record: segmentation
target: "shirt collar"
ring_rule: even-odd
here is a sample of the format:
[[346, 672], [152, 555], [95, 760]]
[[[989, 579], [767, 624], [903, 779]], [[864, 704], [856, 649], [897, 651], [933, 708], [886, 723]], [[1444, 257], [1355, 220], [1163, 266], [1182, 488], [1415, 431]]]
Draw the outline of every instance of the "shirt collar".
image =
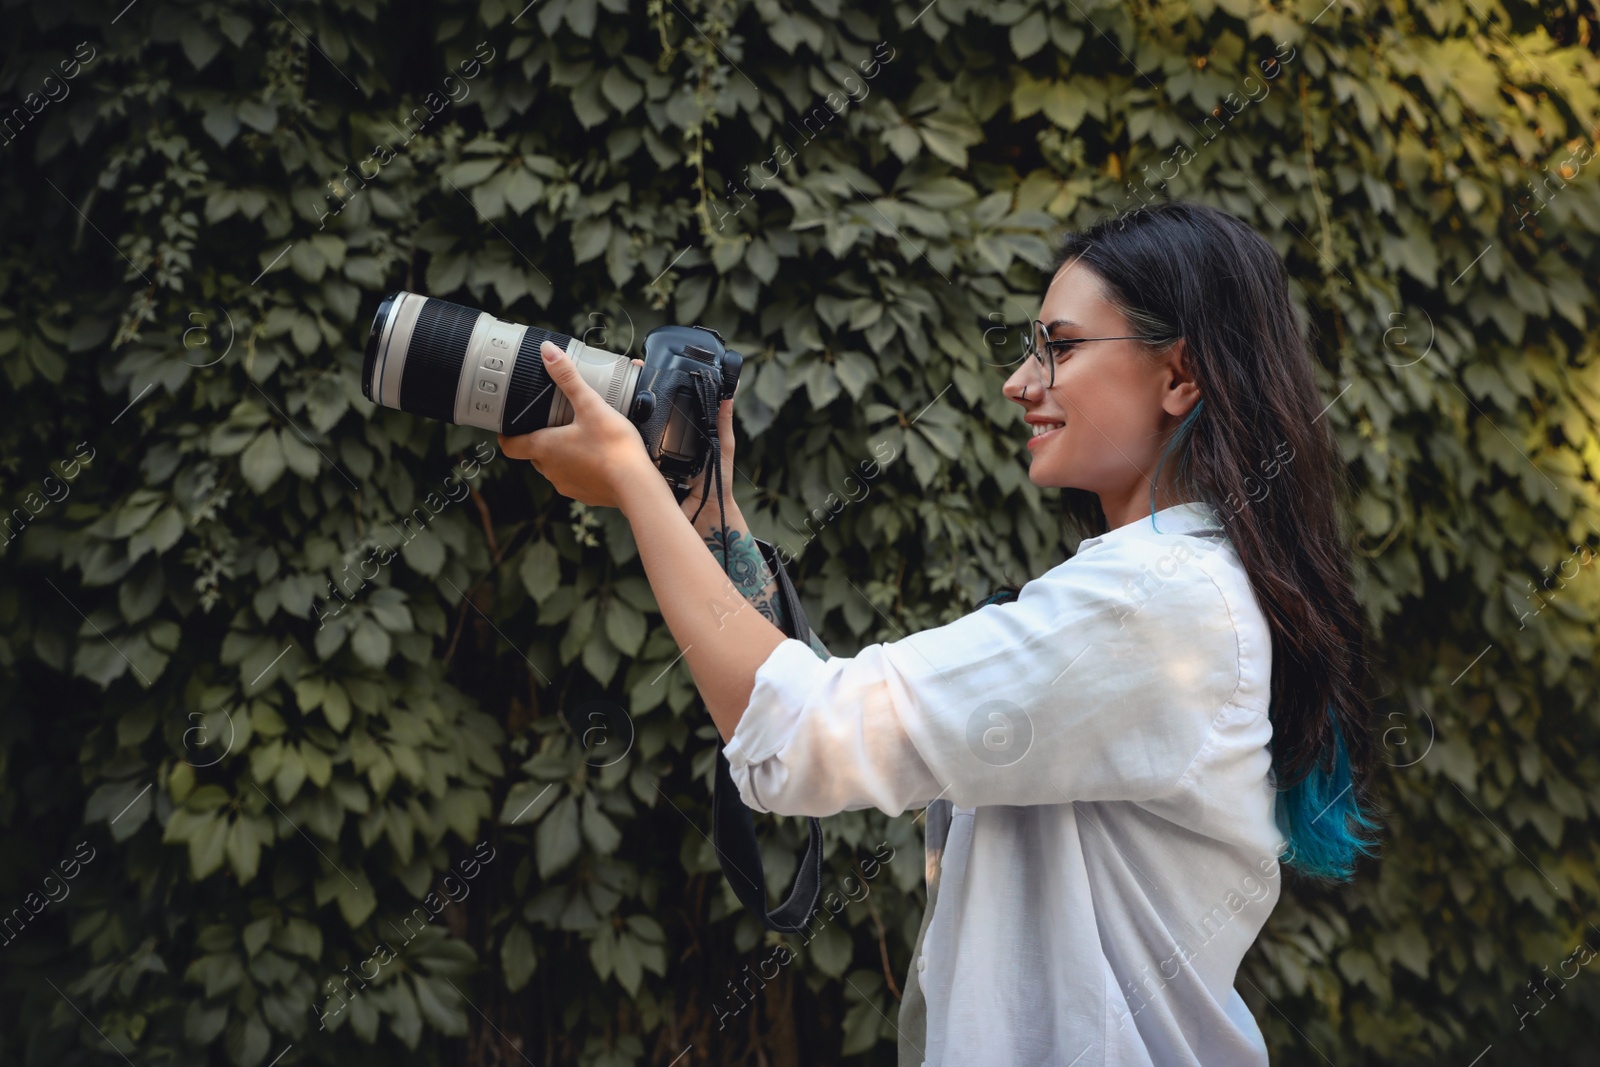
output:
[[1225, 534], [1217, 509], [1207, 502], [1197, 501], [1172, 506], [1099, 535], [1083, 539], [1078, 546], [1078, 553], [1107, 541], [1136, 538], [1147, 539], [1167, 534]]

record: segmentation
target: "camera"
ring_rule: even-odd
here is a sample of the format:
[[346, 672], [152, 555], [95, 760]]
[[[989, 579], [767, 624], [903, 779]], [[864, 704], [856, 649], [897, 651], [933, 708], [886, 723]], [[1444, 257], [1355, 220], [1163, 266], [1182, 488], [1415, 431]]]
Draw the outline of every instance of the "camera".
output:
[[636, 424], [650, 456], [681, 500], [715, 448], [718, 404], [734, 394], [743, 360], [715, 330], [700, 326], [664, 325], [651, 330], [643, 340], [643, 366], [565, 334], [504, 321], [484, 311], [406, 291], [388, 293], [378, 308], [366, 344], [361, 383], [364, 397], [381, 406], [512, 436], [573, 422], [572, 406], [547, 375], [539, 350], [542, 341], [551, 340], [567, 354], [580, 374], [608, 403]]

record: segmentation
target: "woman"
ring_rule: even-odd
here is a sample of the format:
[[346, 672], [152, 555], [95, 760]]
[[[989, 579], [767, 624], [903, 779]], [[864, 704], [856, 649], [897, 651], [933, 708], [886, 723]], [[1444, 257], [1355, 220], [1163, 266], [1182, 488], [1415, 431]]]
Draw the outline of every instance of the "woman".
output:
[[[543, 349], [554, 380], [575, 402], [576, 424], [501, 441], [508, 455], [527, 458], [565, 495], [627, 515], [660, 607], [724, 741], [734, 780], [753, 809], [817, 816], [873, 806], [891, 814], [929, 806], [930, 898], [900, 1014], [901, 1064], [1267, 1065], [1260, 1028], [1233, 987], [1238, 965], [1280, 897], [1279, 859], [1318, 879], [1347, 879], [1375, 825], [1360, 807], [1370, 758], [1361, 621], [1336, 507], [1343, 471], [1279, 256], [1243, 222], [1210, 207], [1173, 201], [1068, 236], [1027, 353], [1003, 389], [1024, 411], [1034, 484], [1059, 488], [1082, 539], [1075, 554], [1001, 603], [989, 602], [955, 623], [830, 659], [779, 632], [769, 609], [746, 611], [713, 554], [745, 552], [750, 533], [734, 507], [729, 541], [705, 552], [709, 506], [696, 531], [646, 457], [633, 424], [596, 397], [552, 344]], [[725, 485], [733, 484], [731, 401], [721, 409]]]

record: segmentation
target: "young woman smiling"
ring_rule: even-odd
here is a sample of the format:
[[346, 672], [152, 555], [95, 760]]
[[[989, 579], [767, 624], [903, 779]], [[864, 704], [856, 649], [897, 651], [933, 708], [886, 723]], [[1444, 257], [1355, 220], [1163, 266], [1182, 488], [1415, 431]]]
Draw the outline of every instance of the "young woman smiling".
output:
[[[1061, 490], [1065, 511], [1081, 536], [1076, 552], [1002, 603], [992, 599], [956, 622], [839, 658], [783, 636], [736, 505], [728, 545], [712, 536], [708, 505], [697, 531], [647, 458], [634, 425], [595, 395], [552, 344], [542, 354], [576, 411], [575, 423], [500, 442], [508, 456], [527, 458], [565, 496], [626, 514], [660, 607], [722, 737], [734, 781], [752, 809], [817, 817], [848, 810], [928, 808], [929, 900], [899, 1016], [901, 1065], [1267, 1065], [1263, 1036], [1234, 985], [1237, 968], [1280, 896], [1279, 859], [1312, 878], [1346, 880], [1376, 827], [1362, 807], [1371, 754], [1362, 625], [1339, 516], [1343, 469], [1279, 255], [1243, 222], [1210, 207], [1174, 201], [1067, 236], [1023, 361], [1003, 387], [1029, 426], [1030, 480]], [[720, 411], [725, 485], [733, 485], [731, 400]], [[720, 556], [758, 610], [735, 610]]]

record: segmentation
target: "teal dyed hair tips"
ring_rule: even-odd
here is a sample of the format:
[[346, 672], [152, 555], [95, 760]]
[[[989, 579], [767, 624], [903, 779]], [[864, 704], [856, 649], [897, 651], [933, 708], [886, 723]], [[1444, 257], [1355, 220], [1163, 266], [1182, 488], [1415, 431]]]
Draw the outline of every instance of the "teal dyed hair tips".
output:
[[1317, 879], [1340, 882], [1349, 880], [1359, 858], [1373, 853], [1377, 842], [1368, 834], [1380, 825], [1362, 811], [1355, 797], [1345, 740], [1330, 706], [1329, 713], [1334, 738], [1331, 769], [1325, 769], [1322, 759], [1306, 778], [1277, 794], [1275, 815], [1281, 832], [1288, 839], [1289, 849], [1278, 858], [1298, 872]]

